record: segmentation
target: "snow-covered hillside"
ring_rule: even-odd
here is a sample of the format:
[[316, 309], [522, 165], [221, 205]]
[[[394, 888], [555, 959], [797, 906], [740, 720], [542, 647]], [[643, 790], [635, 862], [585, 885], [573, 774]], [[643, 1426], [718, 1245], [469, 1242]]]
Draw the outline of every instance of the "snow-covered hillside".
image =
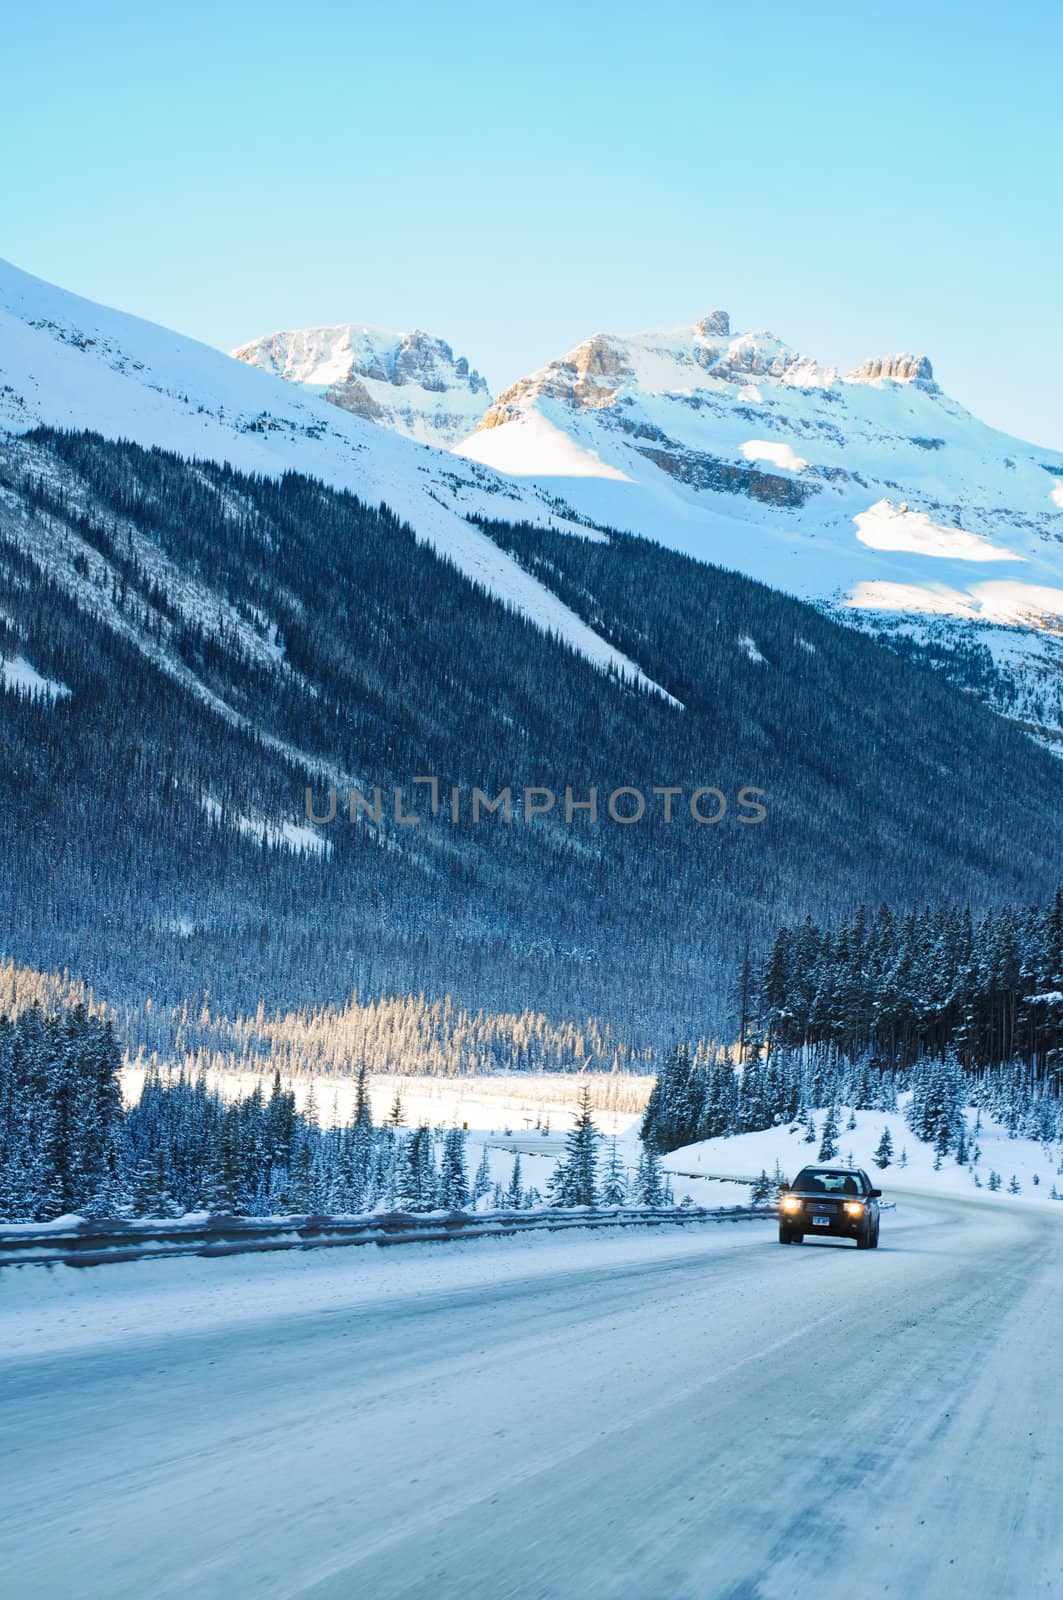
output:
[[[942, 621], [935, 634], [948, 652], [988, 643], [993, 684], [978, 687], [991, 702], [1051, 740], [1062, 735], [1058, 643], [1063, 630], [1063, 453], [1038, 448], [987, 427], [941, 390], [926, 356], [900, 355], [866, 361], [847, 377], [790, 348], [770, 333], [733, 334], [726, 313], [716, 312], [690, 327], [630, 336], [596, 335], [505, 391], [458, 453], [548, 488], [594, 521], [649, 535], [677, 549], [733, 568], [827, 606], [852, 624], [873, 629]], [[1046, 699], [1039, 679], [1048, 660], [1051, 689]]]
[[505, 519], [523, 517], [585, 535], [533, 486], [522, 489], [475, 463], [413, 443], [256, 368], [184, 336], [73, 295], [0, 261], [0, 433], [23, 433], [42, 423], [60, 428], [88, 430], [272, 476], [294, 469], [351, 491], [370, 504], [384, 503], [475, 582], [546, 630], [556, 634], [604, 670], [616, 671], [650, 689], [655, 688], [639, 669], [466, 520], [474, 514]]
[[[898, 1112], [834, 1108], [838, 1127], [837, 1154], [828, 1164], [861, 1166], [876, 1180], [888, 1200], [903, 1192], [985, 1197], [1005, 1205], [1019, 1200], [1054, 1201], [1063, 1194], [1063, 1147], [1012, 1135], [998, 1119], [969, 1108], [964, 1113], [968, 1161], [961, 1166], [951, 1152], [940, 1158], [932, 1145], [917, 1139], [902, 1114], [910, 1096], [903, 1095]], [[700, 1205], [727, 1204], [737, 1181], [744, 1183], [763, 1172], [791, 1181], [803, 1166], [816, 1164], [828, 1108], [821, 1108], [810, 1116], [817, 1135], [810, 1140], [808, 1122], [798, 1121], [752, 1133], [716, 1138], [678, 1149], [661, 1159], [678, 1198], [688, 1194]], [[889, 1133], [891, 1149], [884, 1168], [875, 1159], [884, 1132]]]
[[232, 351], [233, 357], [304, 387], [342, 409], [418, 441], [445, 446], [469, 435], [492, 401], [485, 380], [442, 340], [422, 332], [396, 333], [352, 322], [330, 327], [280, 331], [249, 342]]
[[195, 341], [79, 298], [0, 262], [0, 431], [22, 432], [41, 422], [127, 438], [269, 474], [293, 468], [387, 505], [475, 581], [595, 662], [652, 687], [641, 669], [467, 520], [472, 516], [527, 522], [593, 538], [595, 527], [628, 529], [821, 604], [835, 616], [918, 655], [1058, 749], [1063, 743], [1063, 457], [989, 429], [943, 393], [923, 355], [869, 360], [848, 376], [801, 355], [770, 334], [733, 335], [725, 312], [669, 333], [593, 337], [491, 401], [482, 379], [441, 340], [351, 325], [272, 335], [227, 357]]

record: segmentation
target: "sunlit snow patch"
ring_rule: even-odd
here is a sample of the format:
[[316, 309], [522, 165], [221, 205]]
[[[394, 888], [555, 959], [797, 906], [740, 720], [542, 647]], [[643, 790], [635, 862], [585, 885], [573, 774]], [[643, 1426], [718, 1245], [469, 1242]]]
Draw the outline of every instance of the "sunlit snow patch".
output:
[[996, 580], [974, 585], [966, 591], [939, 585], [924, 586], [872, 580], [859, 583], [845, 602], [849, 608], [896, 612], [925, 613], [956, 616], [998, 624], [1056, 628], [1063, 617], [1063, 589], [1022, 583], [1016, 580]]
[[7, 690], [36, 699], [44, 699], [53, 703], [58, 699], [70, 696], [71, 691], [64, 683], [48, 679], [39, 674], [25, 658], [17, 656], [9, 660], [0, 661], [0, 679]]
[[747, 460], [756, 461], [765, 461], [779, 468], [796, 472], [805, 468], [809, 465], [808, 461], [797, 455], [789, 444], [777, 441], [751, 440], [742, 444], [741, 449]]
[[574, 439], [534, 409], [510, 422], [479, 431], [454, 447], [454, 453], [483, 463], [499, 471], [520, 477], [594, 477], [630, 481], [624, 472], [603, 462], [597, 452], [580, 446]]
[[748, 658], [755, 663], [762, 663], [767, 659], [760, 651], [752, 637], [744, 635], [739, 637], [738, 642], [739, 647]]
[[1055, 479], [1051, 494], [1051, 498], [1054, 504], [1058, 507], [1063, 508], [1063, 479]]
[[934, 523], [926, 513], [910, 511], [903, 502], [898, 508], [888, 499], [882, 499], [854, 518], [858, 540], [873, 549], [908, 552], [935, 557], [978, 562], [1022, 560], [1026, 559], [971, 532]]
[[971, 591], [979, 606], [979, 614], [984, 620], [1008, 624], [1033, 624], [1037, 626], [1054, 623], [1063, 616], [1063, 588], [1023, 583], [1016, 580], [996, 580], [974, 586]]
[[849, 608], [897, 612], [925, 613], [966, 617], [975, 617], [977, 609], [970, 593], [940, 585], [923, 586], [880, 580], [859, 582], [845, 603]]

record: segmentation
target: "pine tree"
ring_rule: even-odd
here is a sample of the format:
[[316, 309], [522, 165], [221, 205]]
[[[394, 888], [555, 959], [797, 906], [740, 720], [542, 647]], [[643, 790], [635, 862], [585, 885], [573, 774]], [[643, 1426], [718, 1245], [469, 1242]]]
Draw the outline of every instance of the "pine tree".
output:
[[642, 1144], [635, 1182], [635, 1192], [637, 1203], [649, 1207], [660, 1207], [666, 1203], [666, 1193], [659, 1156], [655, 1148], [649, 1144]]
[[515, 1157], [511, 1176], [506, 1195], [506, 1207], [512, 1209], [520, 1209], [523, 1203], [524, 1196], [521, 1169], [521, 1163], [519, 1153]]
[[402, 1212], [412, 1212], [417, 1209], [420, 1196], [418, 1147], [415, 1131], [399, 1137], [395, 1146], [392, 1185], [395, 1206]]
[[580, 1089], [574, 1126], [566, 1136], [566, 1153], [559, 1162], [550, 1184], [551, 1197], [556, 1205], [563, 1206], [594, 1206], [597, 1198], [597, 1157], [596, 1146], [599, 1136], [592, 1120], [590, 1086], [585, 1082]]
[[[216, 1215], [235, 1214], [239, 1209], [240, 1193], [240, 1178], [231, 1131], [227, 1123], [214, 1136], [210, 1144], [198, 1198], [198, 1208]], [[310, 1209], [309, 1204], [304, 1208], [296, 1204], [294, 1210]], [[137, 1202], [134, 1184], [134, 1209]]]
[[161, 1147], [154, 1156], [146, 1156], [139, 1162], [133, 1177], [130, 1208], [133, 1216], [139, 1218], [162, 1218], [173, 1217], [179, 1213], [179, 1208], [175, 1205], [170, 1188], [165, 1151]]
[[822, 1162], [830, 1161], [837, 1156], [837, 1144], [838, 1130], [836, 1114], [833, 1105], [829, 1110], [823, 1129], [822, 1136], [817, 1159]]
[[355, 1109], [353, 1121], [355, 1126], [359, 1128], [372, 1128], [373, 1124], [368, 1073], [364, 1062], [359, 1065], [356, 1080], [356, 1090]]
[[763, 1204], [770, 1199], [772, 1192], [772, 1180], [763, 1168], [751, 1187], [750, 1198], [753, 1205]]
[[601, 1204], [606, 1207], [618, 1207], [624, 1205], [627, 1197], [627, 1184], [624, 1168], [619, 1158], [617, 1140], [615, 1136], [611, 1140], [610, 1152], [602, 1182], [601, 1193]]
[[444, 1208], [460, 1211], [468, 1202], [470, 1194], [467, 1176], [466, 1153], [466, 1135], [463, 1129], [454, 1128], [447, 1131], [443, 1147], [440, 1178], [440, 1203]]
[[418, 1149], [418, 1167], [419, 1209], [431, 1211], [439, 1207], [439, 1178], [435, 1163], [434, 1146], [434, 1138], [431, 1128], [423, 1124], [417, 1131]]
[[889, 1128], [884, 1128], [880, 1139], [873, 1156], [874, 1163], [884, 1171], [891, 1163], [893, 1156], [893, 1143]]
[[1008, 1186], [1008, 1192], [1014, 1195], [1020, 1194], [1021, 1188], [1016, 1176], [1013, 1173]]
[[481, 1200], [488, 1196], [491, 1191], [490, 1165], [487, 1147], [484, 1145], [474, 1178], [471, 1197], [474, 1207]]

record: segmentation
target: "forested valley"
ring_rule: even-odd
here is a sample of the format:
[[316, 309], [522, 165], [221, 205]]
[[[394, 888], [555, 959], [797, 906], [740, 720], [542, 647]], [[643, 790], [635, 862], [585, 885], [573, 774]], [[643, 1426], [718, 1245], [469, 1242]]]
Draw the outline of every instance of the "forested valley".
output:
[[[359, 1004], [450, 1006], [455, 1014], [518, 1020], [451, 1029], [443, 1071], [505, 1059], [647, 1062], [677, 1040], [725, 1037], [744, 957], [759, 961], [779, 923], [839, 923], [859, 903], [945, 901], [985, 909], [1047, 898], [1063, 855], [1063, 768], [1018, 731], [944, 682], [781, 594], [629, 536], [587, 530], [587, 538], [491, 523], [485, 530], [682, 705], [605, 673], [470, 583], [387, 511], [294, 474], [272, 481], [98, 437], [39, 430], [0, 451], [0, 656], [31, 667], [0, 691], [0, 953], [44, 971], [70, 970], [121, 1009], [232, 1018]], [[344, 822], [309, 829], [302, 814], [306, 785], [406, 786], [420, 773], [463, 788], [596, 788], [713, 785], [733, 798], [743, 784], [764, 790], [765, 822], [743, 827], [733, 806], [718, 826], [698, 826], [682, 808], [669, 826], [656, 805], [633, 827], [562, 816], [452, 823], [445, 806], [413, 827]], [[142, 1019], [144, 1036], [169, 1049], [174, 1029]]]

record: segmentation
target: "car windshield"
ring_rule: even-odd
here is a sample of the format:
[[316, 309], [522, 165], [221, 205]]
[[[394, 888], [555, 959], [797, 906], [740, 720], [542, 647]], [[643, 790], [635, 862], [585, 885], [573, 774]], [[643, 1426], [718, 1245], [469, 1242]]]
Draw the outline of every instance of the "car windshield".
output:
[[808, 1193], [830, 1195], [861, 1195], [864, 1187], [856, 1174], [806, 1169], [800, 1173], [793, 1186], [794, 1190]]

